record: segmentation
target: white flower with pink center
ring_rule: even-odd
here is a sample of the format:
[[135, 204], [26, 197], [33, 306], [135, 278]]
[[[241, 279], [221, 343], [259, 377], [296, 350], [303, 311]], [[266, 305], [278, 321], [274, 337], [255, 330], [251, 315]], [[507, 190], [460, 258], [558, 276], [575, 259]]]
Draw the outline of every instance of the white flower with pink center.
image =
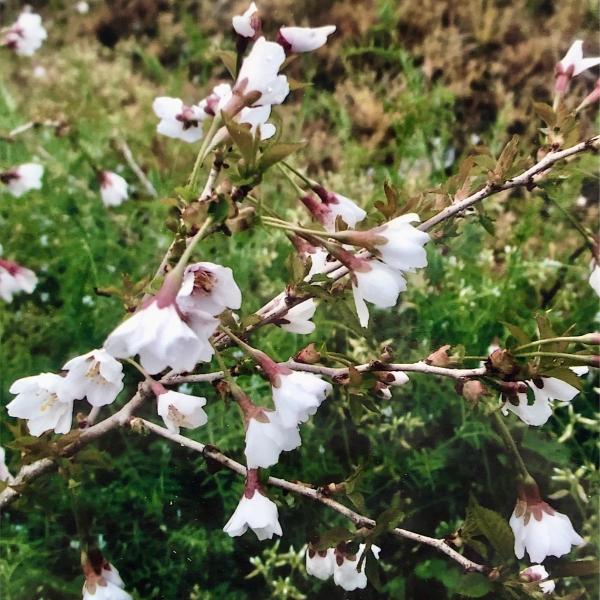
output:
[[277, 464], [281, 452], [294, 450], [302, 444], [297, 426], [285, 427], [276, 411], [270, 411], [259, 409], [248, 419], [245, 440], [245, 454], [248, 468], [267, 468]]
[[168, 429], [173, 433], [178, 434], [181, 427], [192, 429], [205, 425], [207, 422], [208, 418], [202, 407], [206, 405], [206, 398], [167, 390], [158, 383], [155, 391], [158, 400], [157, 405], [158, 414], [161, 416]]
[[5, 35], [2, 43], [9, 48], [14, 50], [16, 54], [23, 56], [32, 56], [41, 46], [43, 42], [47, 37], [47, 33], [42, 24], [42, 20], [40, 15], [32, 12], [22, 12], [15, 23], [10, 27]]
[[302, 201], [311, 213], [315, 219], [319, 221], [327, 231], [335, 231], [336, 222], [338, 217], [350, 228], [354, 228], [358, 222], [362, 221], [366, 216], [366, 211], [360, 207], [352, 200], [340, 194], [330, 192], [321, 186], [315, 186], [313, 190], [319, 198], [320, 202], [313, 195], [307, 195], [301, 198]]
[[585, 542], [575, 531], [569, 518], [565, 515], [555, 510], [541, 499], [538, 487], [534, 483], [520, 488], [519, 497], [509, 523], [515, 537], [514, 550], [517, 559], [523, 559], [526, 550], [531, 561], [535, 563], [542, 563], [547, 556], [560, 557], [570, 552], [572, 546], [580, 546]]
[[549, 578], [549, 574], [543, 565], [536, 564], [529, 567], [520, 572], [520, 579], [528, 583], [539, 582], [538, 585], [543, 594], [553, 593], [555, 589], [555, 582]]
[[91, 550], [89, 554], [92, 558], [85, 561], [83, 565], [85, 580], [82, 591], [83, 596], [83, 600], [132, 600], [132, 596], [123, 589], [125, 585], [116, 567], [104, 560], [100, 552], [96, 550]]
[[[366, 565], [366, 556], [362, 563], [360, 570], [356, 570], [362, 555], [365, 552], [366, 544], [360, 544], [358, 552], [355, 556], [335, 549], [334, 568], [333, 574], [335, 583], [347, 591], [352, 591], [356, 589], [362, 589], [366, 588], [368, 581], [365, 571]], [[372, 555], [378, 560], [381, 548], [373, 544], [370, 548]]]
[[62, 367], [68, 372], [63, 380], [61, 391], [62, 398], [73, 400], [86, 398], [91, 405], [99, 407], [112, 403], [123, 388], [123, 371], [122, 364], [113, 357], [104, 349], [97, 349], [72, 359]]
[[307, 547], [305, 560], [306, 570], [308, 574], [324, 581], [330, 578], [334, 574], [335, 553], [334, 549], [330, 548], [325, 550], [317, 550], [310, 545]]
[[7, 171], [0, 173], [0, 181], [6, 185], [10, 194], [16, 197], [20, 197], [31, 190], [42, 188], [42, 179], [44, 172], [44, 167], [36, 163], [26, 163], [12, 168]]
[[68, 433], [71, 429], [73, 406], [73, 401], [64, 399], [61, 395], [61, 390], [64, 379], [58, 375], [50, 373], [43, 373], [39, 375], [23, 378], [14, 382], [8, 391], [17, 396], [6, 406], [9, 416], [27, 420], [27, 426], [30, 434], [37, 437], [46, 431], [53, 430], [57, 433], [62, 434]]
[[314, 299], [311, 298], [298, 304], [287, 310], [286, 314], [274, 322], [277, 325], [282, 329], [291, 333], [302, 334], [309, 334], [314, 331], [315, 325], [311, 320], [315, 313], [317, 305]]
[[0, 259], [0, 296], [4, 301], [8, 303], [12, 302], [13, 296], [18, 293], [24, 292], [29, 294], [33, 292], [37, 284], [38, 280], [34, 272], [12, 261], [4, 259]]
[[589, 69], [600, 64], [600, 57], [583, 58], [583, 40], [575, 40], [563, 58], [557, 63], [555, 71], [555, 90], [560, 93], [564, 93], [571, 78], [576, 76]]
[[100, 193], [103, 204], [110, 207], [114, 206], [118, 206], [128, 199], [128, 185], [125, 179], [116, 173], [109, 171], [102, 171], [99, 176], [100, 182]]
[[320, 48], [326, 44], [328, 36], [332, 34], [336, 31], [336, 26], [331, 25], [313, 28], [307, 27], [284, 27], [280, 28], [277, 40], [288, 54], [293, 53], [301, 53], [310, 52]]
[[253, 1], [242, 15], [237, 15], [232, 18], [232, 24], [233, 28], [237, 34], [244, 38], [254, 38], [259, 33], [261, 26], [260, 20], [257, 14], [259, 10]]
[[203, 136], [203, 131], [202, 127], [203, 121], [209, 117], [209, 113], [201, 106], [191, 106], [185, 105], [181, 99], [169, 97], [157, 97], [153, 103], [153, 111], [160, 120], [156, 129], [158, 133], [171, 138], [181, 140], [188, 143], [193, 143], [199, 141]]

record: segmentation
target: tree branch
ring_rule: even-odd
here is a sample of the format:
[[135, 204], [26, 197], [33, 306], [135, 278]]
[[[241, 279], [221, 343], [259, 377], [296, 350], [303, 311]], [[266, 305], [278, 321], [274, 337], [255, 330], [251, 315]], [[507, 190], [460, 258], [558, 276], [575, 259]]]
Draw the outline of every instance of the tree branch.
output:
[[[133, 417], [130, 422], [131, 429], [139, 431], [147, 430], [164, 438], [200, 453], [206, 458], [216, 462], [242, 476], [246, 476], [246, 467], [230, 458], [214, 448], [181, 435], [172, 433], [167, 429], [139, 417]], [[350, 519], [358, 528], [365, 527], [370, 529], [376, 526], [376, 521], [360, 514], [350, 509], [339, 502], [324, 494], [317, 488], [304, 483], [294, 482], [272, 476], [267, 481], [268, 485], [299, 495], [324, 505]], [[396, 536], [428, 545], [442, 552], [462, 566], [466, 571], [473, 572], [486, 573], [490, 571], [489, 567], [469, 560], [449, 546], [444, 540], [430, 537], [400, 528], [395, 528], [389, 532]]]

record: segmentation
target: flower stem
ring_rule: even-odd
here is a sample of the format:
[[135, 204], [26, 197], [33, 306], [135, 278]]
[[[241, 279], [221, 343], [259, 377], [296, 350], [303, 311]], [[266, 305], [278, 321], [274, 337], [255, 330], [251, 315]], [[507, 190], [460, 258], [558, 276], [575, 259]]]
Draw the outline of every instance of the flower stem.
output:
[[188, 263], [192, 253], [196, 245], [204, 236], [212, 223], [213, 217], [207, 216], [204, 222], [196, 234], [192, 238], [180, 258], [177, 264], [170, 273], [176, 273], [180, 276], [183, 277], [183, 272]]
[[273, 227], [292, 231], [296, 233], [305, 234], [318, 237], [325, 239], [327, 238], [338, 239], [343, 239], [347, 236], [342, 235], [346, 232], [329, 232], [310, 229], [295, 225], [291, 223], [270, 217], [266, 216], [262, 217], [262, 221], [266, 224]]
[[201, 147], [199, 151], [189, 179], [188, 188], [192, 193], [196, 193], [198, 186], [200, 174], [200, 170], [208, 152], [208, 149], [215, 134], [221, 125], [222, 119], [220, 114], [215, 116], [206, 135], [203, 140]]
[[519, 473], [526, 481], [533, 479], [529, 473], [516, 444], [516, 443], [498, 410], [493, 410], [492, 415], [496, 428], [502, 439], [507, 449], [512, 456]]
[[281, 164], [277, 164], [281, 172], [300, 196], [302, 197], [306, 195], [306, 191], [301, 188], [294, 180], [290, 175], [287, 170], [282, 167]]
[[591, 235], [574, 217], [553, 198], [549, 194], [545, 193], [543, 195], [544, 199], [552, 203], [581, 235], [584, 239], [589, 247], [593, 247], [593, 239]]
[[293, 167], [286, 161], [282, 161], [280, 163], [302, 180], [309, 186], [312, 187], [318, 185], [317, 183]]
[[530, 352], [528, 353], [515, 354], [515, 357], [521, 358], [526, 357], [547, 357], [560, 358], [579, 361], [583, 362], [585, 364], [596, 364], [597, 360], [596, 357], [589, 355], [581, 355], [564, 353], [544, 352]]
[[126, 358], [125, 361], [132, 365], [135, 368], [142, 374], [147, 381], [153, 381], [152, 377], [138, 362], [131, 358]]
[[252, 358], [255, 359], [257, 350], [251, 346], [244, 341], [233, 333], [230, 329], [221, 324], [218, 328], [229, 337], [243, 350]]
[[518, 352], [525, 349], [539, 346], [551, 343], [560, 342], [573, 342], [590, 343], [586, 341], [588, 340], [587, 336], [565, 336], [561, 337], [557, 337], [538, 340], [519, 346], [513, 349], [513, 352]]

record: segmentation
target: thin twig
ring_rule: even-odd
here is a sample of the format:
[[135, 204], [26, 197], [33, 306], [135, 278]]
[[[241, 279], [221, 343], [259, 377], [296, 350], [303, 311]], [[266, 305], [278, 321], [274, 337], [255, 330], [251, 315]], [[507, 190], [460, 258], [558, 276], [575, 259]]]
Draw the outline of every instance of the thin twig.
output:
[[[180, 435], [172, 433], [167, 429], [139, 417], [133, 417], [130, 423], [132, 430], [146, 430], [164, 438], [200, 453], [205, 457], [216, 462], [242, 476], [246, 476], [246, 467], [230, 458], [214, 448]], [[365, 527], [370, 529], [376, 526], [376, 521], [352, 510], [321, 492], [319, 488], [302, 483], [294, 482], [272, 476], [267, 479], [267, 484], [304, 497], [324, 505], [348, 518], [359, 528]], [[389, 532], [398, 537], [404, 538], [434, 547], [461, 565], [466, 571], [485, 573], [490, 571], [489, 567], [470, 560], [453, 549], [444, 540], [430, 537], [400, 528], [395, 528]]]
[[136, 161], [130, 148], [124, 139], [117, 139], [117, 145], [118, 147], [132, 171], [133, 171], [145, 189], [148, 195], [155, 198], [158, 194], [155, 188]]

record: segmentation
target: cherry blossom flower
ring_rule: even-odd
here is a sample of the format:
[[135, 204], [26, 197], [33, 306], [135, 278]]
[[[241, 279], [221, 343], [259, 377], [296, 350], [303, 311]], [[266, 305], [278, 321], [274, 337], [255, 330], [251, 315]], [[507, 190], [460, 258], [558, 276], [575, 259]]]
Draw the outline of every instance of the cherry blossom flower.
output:
[[242, 299], [241, 292], [233, 277], [232, 269], [210, 262], [198, 262], [187, 266], [184, 273], [183, 282], [177, 296], [177, 304], [184, 313], [199, 312], [213, 316], [217, 316], [227, 309], [236, 310], [240, 308]]
[[14, 482], [14, 478], [10, 472], [6, 464], [6, 453], [4, 448], [0, 446], [0, 480], [9, 484]]
[[559, 93], [564, 93], [571, 78], [580, 74], [586, 70], [600, 64], [600, 57], [587, 58], [583, 58], [583, 40], [575, 40], [563, 58], [557, 63], [555, 71], [555, 90]]
[[[199, 361], [209, 362], [214, 352], [201, 326], [195, 330], [183, 320], [175, 299], [181, 284], [180, 277], [173, 271], [167, 276], [161, 289], [156, 296], [152, 298], [136, 313], [117, 327], [109, 336], [103, 346], [114, 358], [125, 358], [139, 354], [142, 367], [151, 374], [156, 374], [169, 366], [177, 372], [191, 371]], [[206, 314], [206, 319], [213, 318]]]
[[334, 549], [330, 548], [325, 550], [317, 550], [309, 544], [306, 551], [306, 570], [308, 574], [323, 580], [329, 579], [334, 574], [335, 553]]
[[600, 79], [597, 79], [593, 89], [582, 101], [576, 109], [576, 113], [582, 110], [588, 106], [592, 105], [600, 101]]
[[157, 132], [168, 137], [181, 140], [188, 143], [193, 143], [199, 141], [203, 136], [202, 122], [209, 117], [209, 113], [201, 106], [187, 106], [179, 98], [165, 97], [157, 97], [153, 103], [153, 111], [160, 120], [156, 128]]
[[104, 349], [97, 349], [72, 359], [63, 366], [63, 370], [68, 371], [61, 388], [61, 398], [71, 400], [86, 398], [91, 405], [99, 407], [112, 403], [123, 388], [123, 369], [121, 363], [114, 358]]
[[380, 308], [388, 308], [396, 305], [399, 293], [406, 290], [406, 282], [402, 273], [377, 260], [356, 259], [352, 273], [352, 290], [360, 325], [367, 327], [369, 320], [369, 312], [365, 300]]
[[103, 171], [99, 174], [100, 184], [100, 193], [102, 201], [105, 206], [118, 206], [128, 199], [128, 185], [125, 179], [116, 173], [109, 171]]
[[[365, 572], [366, 562], [366, 558], [362, 563], [360, 570], [356, 569], [366, 546], [365, 544], [360, 544], [357, 555], [353, 556], [337, 549], [335, 551], [334, 570], [333, 574], [335, 583], [347, 591], [352, 591], [356, 589], [364, 589], [367, 584], [367, 577]], [[379, 557], [380, 547], [372, 544], [371, 549], [373, 555], [377, 560]]]
[[506, 400], [502, 410], [503, 414], [507, 415], [509, 411], [514, 413], [525, 423], [532, 426], [539, 426], [545, 424], [552, 414], [552, 401], [570, 402], [580, 391], [573, 386], [557, 378], [549, 377], [543, 377], [525, 382], [533, 392], [534, 402], [529, 404], [527, 393], [516, 393], [518, 404], [514, 404], [514, 397]]
[[14, 382], [9, 390], [11, 394], [16, 394], [16, 397], [6, 406], [9, 416], [26, 419], [28, 429], [31, 435], [38, 437], [45, 431], [52, 430], [60, 434], [68, 433], [71, 428], [73, 405], [73, 400], [64, 400], [60, 394], [63, 382], [63, 378], [58, 375], [50, 373], [43, 373], [36, 376], [25, 377]]
[[181, 427], [193, 429], [207, 424], [208, 417], [202, 407], [206, 404], [206, 398], [186, 394], [173, 391], [167, 391], [162, 385], [155, 383], [153, 388], [158, 400], [158, 413], [162, 418], [166, 426], [172, 433], [179, 434]]
[[297, 235], [291, 235], [290, 239], [299, 255], [303, 261], [311, 260], [311, 265], [308, 273], [304, 280], [309, 282], [313, 276], [324, 272], [328, 263], [329, 253], [321, 247], [313, 245]]
[[256, 414], [248, 419], [245, 440], [245, 453], [248, 468], [267, 468], [276, 464], [282, 451], [290, 451], [302, 445], [297, 425], [285, 427], [276, 411], [269, 411], [259, 409]]
[[416, 228], [410, 223], [421, 220], [416, 213], [409, 213], [393, 219], [385, 224], [366, 233], [374, 236], [373, 248], [378, 254], [381, 260], [389, 266], [404, 272], [415, 272], [417, 268], [421, 268], [427, 266], [427, 259], [426, 252], [423, 246], [430, 240], [430, 235]]
[[259, 351], [255, 351], [255, 359], [260, 364], [271, 383], [274, 403], [278, 414], [284, 427], [290, 428], [307, 421], [309, 417], [315, 414], [318, 408], [325, 398], [332, 390], [331, 384], [321, 379], [319, 375], [304, 372], [294, 371], [282, 365], [277, 364], [265, 354]]
[[223, 529], [230, 537], [236, 537], [244, 534], [250, 526], [259, 540], [272, 539], [273, 535], [282, 536], [282, 530], [278, 518], [277, 506], [262, 492], [258, 479], [258, 472], [253, 469], [248, 469], [245, 490], [235, 511]]
[[37, 278], [34, 272], [12, 261], [4, 259], [0, 259], [0, 296], [4, 301], [8, 303], [12, 302], [13, 295], [20, 292], [32, 293], [37, 285]]
[[570, 520], [567, 516], [555, 510], [542, 500], [537, 485], [534, 483], [522, 486], [519, 490], [519, 498], [509, 522], [515, 538], [514, 551], [517, 558], [522, 559], [526, 550], [528, 552], [530, 560], [535, 563], [540, 563], [548, 556], [560, 557], [570, 552], [572, 545], [580, 546], [585, 542], [574, 530]]
[[3, 40], [3, 45], [14, 50], [16, 54], [23, 56], [32, 56], [41, 46], [43, 42], [47, 37], [47, 33], [42, 24], [42, 20], [40, 15], [32, 12], [22, 12], [15, 23], [10, 27]]
[[277, 39], [277, 42], [282, 45], [286, 53], [303, 53], [313, 51], [321, 47], [326, 44], [328, 36], [332, 34], [336, 31], [336, 26], [331, 25], [313, 28], [307, 27], [284, 27], [280, 28]]
[[366, 217], [366, 212], [350, 199], [344, 196], [328, 191], [321, 186], [314, 186], [313, 191], [320, 197], [320, 203], [313, 195], [307, 195], [301, 198], [301, 200], [314, 217], [321, 223], [326, 230], [331, 232], [335, 231], [335, 227], [338, 216], [348, 227], [352, 228]]
[[520, 579], [528, 583], [539, 582], [539, 587], [544, 594], [554, 593], [555, 587], [555, 583], [552, 579], [548, 580], [549, 575], [543, 565], [536, 564], [529, 567], [520, 572]]
[[83, 563], [83, 568], [85, 579], [82, 591], [83, 596], [83, 600], [132, 600], [132, 596], [124, 590], [124, 583], [116, 567], [106, 561], [98, 550], [93, 549], [89, 551], [89, 556]]
[[311, 298], [289, 309], [286, 314], [275, 322], [280, 328], [291, 333], [302, 334], [308, 334], [315, 330], [315, 325], [311, 320], [316, 310], [316, 302]]
[[14, 167], [5, 172], [0, 173], [0, 181], [5, 184], [8, 188], [9, 193], [15, 197], [19, 197], [31, 190], [36, 189], [41, 189], [44, 170], [44, 166], [34, 163], [25, 163], [19, 166]]
[[233, 28], [238, 35], [243, 37], [252, 39], [260, 32], [261, 26], [260, 20], [257, 14], [258, 10], [256, 5], [253, 1], [246, 11], [241, 15], [232, 16], [232, 24]]
[[237, 114], [244, 106], [260, 106], [281, 104], [289, 93], [289, 86], [286, 76], [277, 74], [285, 59], [285, 53], [282, 47], [274, 42], [268, 42], [264, 37], [260, 37], [254, 44], [250, 52], [243, 62], [238, 75], [236, 83], [233, 89], [233, 95], [224, 110], [231, 115]]

